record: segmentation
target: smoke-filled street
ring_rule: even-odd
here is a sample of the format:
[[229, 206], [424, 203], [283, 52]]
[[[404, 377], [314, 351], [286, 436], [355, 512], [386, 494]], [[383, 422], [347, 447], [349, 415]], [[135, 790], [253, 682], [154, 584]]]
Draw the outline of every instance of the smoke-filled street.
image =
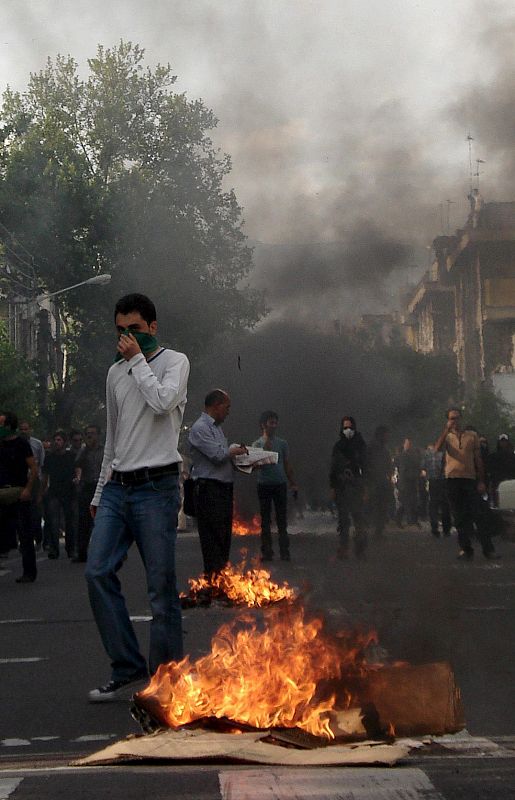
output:
[[[264, 786], [251, 775], [267, 775], [270, 768], [203, 764], [62, 769], [71, 761], [142, 729], [129, 715], [129, 699], [97, 705], [87, 703], [87, 690], [98, 683], [105, 673], [105, 661], [89, 610], [82, 566], [64, 559], [53, 561], [39, 557], [40, 579], [23, 594], [13, 580], [18, 564], [15, 556], [1, 564], [2, 616], [0, 622], [2, 683], [5, 708], [0, 729], [1, 789], [22, 778], [15, 797], [53, 798], [63, 793], [85, 798], [108, 793], [112, 798], [151, 795], [157, 798], [220, 798], [244, 794], [221, 794], [221, 785], [231, 785], [234, 792], [245, 784], [248, 797], [312, 797], [300, 790], [325, 791], [327, 797], [351, 797], [397, 797], [386, 791], [413, 791], [412, 797], [479, 798], [512, 796], [515, 789], [515, 667], [511, 653], [515, 627], [514, 583], [515, 545], [505, 541], [498, 545], [503, 560], [491, 563], [478, 556], [473, 563], [457, 563], [455, 539], [435, 539], [428, 531], [388, 529], [384, 541], [369, 547], [367, 560], [337, 560], [333, 517], [309, 514], [291, 528], [292, 562], [271, 564], [273, 580], [300, 588], [307, 609], [323, 613], [335, 629], [357, 625], [378, 630], [379, 654], [391, 660], [404, 660], [416, 664], [450, 660], [461, 688], [469, 740], [463, 734], [453, 750], [438, 746], [414, 752], [393, 771], [321, 768], [300, 780], [297, 769], [273, 768], [273, 775], [284, 775], [285, 785], [277, 784], [276, 794], [260, 794]], [[194, 659], [208, 651], [213, 633], [241, 611], [220, 603], [183, 610], [186, 649]], [[141, 566], [133, 550], [120, 574], [138, 636], [146, 648], [149, 613]], [[198, 574], [202, 567], [196, 531], [179, 533], [177, 552], [180, 589], [187, 589], [187, 578]], [[233, 537], [233, 558], [237, 561], [241, 547], [256, 555], [259, 536]]]
[[375, 0], [144, 0], [3, 0], [0, 60], [0, 800], [108, 797], [112, 800], [506, 800], [515, 795], [515, 269], [514, 2]]

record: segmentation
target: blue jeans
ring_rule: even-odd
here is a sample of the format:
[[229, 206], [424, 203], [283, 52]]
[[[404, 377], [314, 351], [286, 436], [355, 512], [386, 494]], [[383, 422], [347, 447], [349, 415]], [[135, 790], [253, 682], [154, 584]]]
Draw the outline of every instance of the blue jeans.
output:
[[104, 647], [111, 660], [113, 681], [127, 679], [146, 670], [146, 662], [141, 653], [129, 616], [117, 574], [132, 543], [136, 541], [146, 572], [148, 593], [152, 614], [149, 663], [150, 672], [154, 673], [160, 664], [180, 660], [183, 656], [182, 619], [181, 607], [176, 585], [175, 548], [179, 495], [178, 476], [166, 475], [142, 484], [127, 486], [111, 481], [104, 486], [89, 546], [85, 576], [88, 583], [90, 603]]

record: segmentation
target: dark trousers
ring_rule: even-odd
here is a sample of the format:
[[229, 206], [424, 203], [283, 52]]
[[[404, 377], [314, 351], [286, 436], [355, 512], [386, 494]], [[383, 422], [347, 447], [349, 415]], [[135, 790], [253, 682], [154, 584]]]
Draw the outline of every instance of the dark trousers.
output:
[[441, 521], [443, 531], [446, 536], [450, 533], [451, 525], [451, 513], [447, 493], [446, 480], [442, 478], [440, 479], [429, 480], [429, 514], [431, 529], [434, 535], [438, 534], [439, 522]]
[[31, 523], [34, 541], [37, 545], [41, 545], [42, 541], [42, 513], [41, 502], [40, 504], [39, 499], [41, 488], [41, 481], [37, 477], [33, 486], [31, 501]]
[[204, 571], [207, 575], [220, 572], [229, 561], [232, 531], [233, 497], [233, 484], [214, 480], [198, 479], [195, 486], [196, 494], [197, 523], [204, 565]]
[[278, 532], [280, 556], [286, 558], [289, 554], [289, 542], [287, 528], [287, 483], [280, 484], [258, 484], [258, 495], [261, 519], [261, 552], [264, 557], [269, 558], [273, 557], [273, 551], [271, 527], [272, 503], [274, 506]]
[[23, 574], [31, 578], [35, 578], [37, 574], [36, 559], [32, 526], [31, 521], [31, 503], [21, 501], [5, 506], [0, 506], [0, 550], [6, 552], [16, 546], [16, 536], [18, 537], [22, 559]]
[[361, 483], [349, 481], [336, 489], [336, 501], [338, 516], [338, 531], [340, 539], [340, 545], [343, 551], [348, 550], [351, 519], [354, 526], [354, 548], [357, 555], [363, 553], [367, 545], [367, 537], [365, 516], [363, 508], [363, 488]]
[[55, 556], [59, 556], [59, 533], [62, 519], [64, 516], [65, 534], [65, 545], [66, 551], [69, 556], [73, 555], [74, 543], [74, 520], [72, 500], [71, 495], [62, 495], [58, 496], [47, 492], [45, 507], [45, 540], [48, 547], [49, 553]]
[[79, 488], [78, 495], [78, 520], [77, 529], [76, 556], [81, 560], [86, 560], [88, 547], [93, 527], [93, 519], [90, 512], [90, 506], [96, 490], [96, 484], [85, 484]]
[[494, 551], [490, 533], [486, 524], [485, 515], [481, 507], [481, 499], [478, 493], [475, 479], [450, 478], [446, 480], [448, 498], [458, 535], [459, 546], [464, 552], [473, 553], [472, 540], [474, 533], [474, 524], [476, 528], [476, 533], [481, 545], [483, 553], [487, 554]]
[[405, 478], [399, 482], [399, 498], [401, 507], [397, 513], [397, 522], [401, 524], [405, 514], [407, 524], [416, 524], [418, 521], [418, 506], [419, 502], [418, 493], [418, 476], [411, 479]]
[[368, 502], [370, 522], [374, 530], [375, 535], [379, 537], [382, 535], [388, 519], [393, 500], [393, 494], [392, 487], [390, 482], [384, 481], [383, 483], [370, 484]]

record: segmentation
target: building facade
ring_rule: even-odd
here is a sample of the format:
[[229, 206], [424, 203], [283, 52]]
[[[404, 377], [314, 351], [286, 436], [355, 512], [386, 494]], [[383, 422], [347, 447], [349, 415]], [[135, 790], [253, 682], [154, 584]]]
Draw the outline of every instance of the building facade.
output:
[[[496, 384], [496, 376], [511, 375], [515, 388], [515, 202], [485, 203], [476, 191], [470, 198], [471, 210], [466, 226], [453, 236], [439, 236], [433, 242], [434, 260], [430, 269], [408, 299], [405, 311], [406, 340], [414, 349], [429, 353], [455, 353], [457, 372], [463, 383], [466, 395], [472, 395], [482, 383]], [[505, 387], [511, 381], [503, 379]]]

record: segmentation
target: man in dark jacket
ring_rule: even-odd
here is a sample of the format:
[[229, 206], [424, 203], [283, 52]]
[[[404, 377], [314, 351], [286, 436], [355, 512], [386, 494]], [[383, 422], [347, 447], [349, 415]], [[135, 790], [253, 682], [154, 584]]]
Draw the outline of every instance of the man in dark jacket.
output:
[[367, 451], [367, 472], [366, 479], [368, 491], [368, 503], [370, 520], [374, 530], [375, 537], [379, 539], [383, 536], [383, 532], [388, 519], [389, 513], [393, 505], [393, 489], [392, 485], [393, 465], [392, 456], [387, 446], [389, 435], [389, 429], [383, 425], [376, 427], [373, 440], [370, 444]]
[[37, 468], [30, 444], [17, 434], [18, 420], [14, 412], [2, 412], [0, 416], [0, 488], [14, 499], [9, 501], [4, 497], [0, 507], [0, 552], [6, 555], [11, 548], [16, 548], [16, 534], [19, 538], [23, 573], [16, 579], [16, 583], [31, 583], [36, 580], [37, 572], [35, 551], [30, 508], [33, 487], [37, 476]]
[[346, 415], [342, 420], [339, 439], [333, 447], [330, 472], [330, 485], [334, 495], [338, 513], [338, 530], [340, 541], [338, 556], [344, 559], [349, 556], [349, 533], [351, 518], [354, 526], [354, 549], [356, 557], [363, 557], [367, 543], [364, 509], [364, 475], [366, 456], [366, 445], [361, 435], [356, 429], [356, 424], [354, 418]]

